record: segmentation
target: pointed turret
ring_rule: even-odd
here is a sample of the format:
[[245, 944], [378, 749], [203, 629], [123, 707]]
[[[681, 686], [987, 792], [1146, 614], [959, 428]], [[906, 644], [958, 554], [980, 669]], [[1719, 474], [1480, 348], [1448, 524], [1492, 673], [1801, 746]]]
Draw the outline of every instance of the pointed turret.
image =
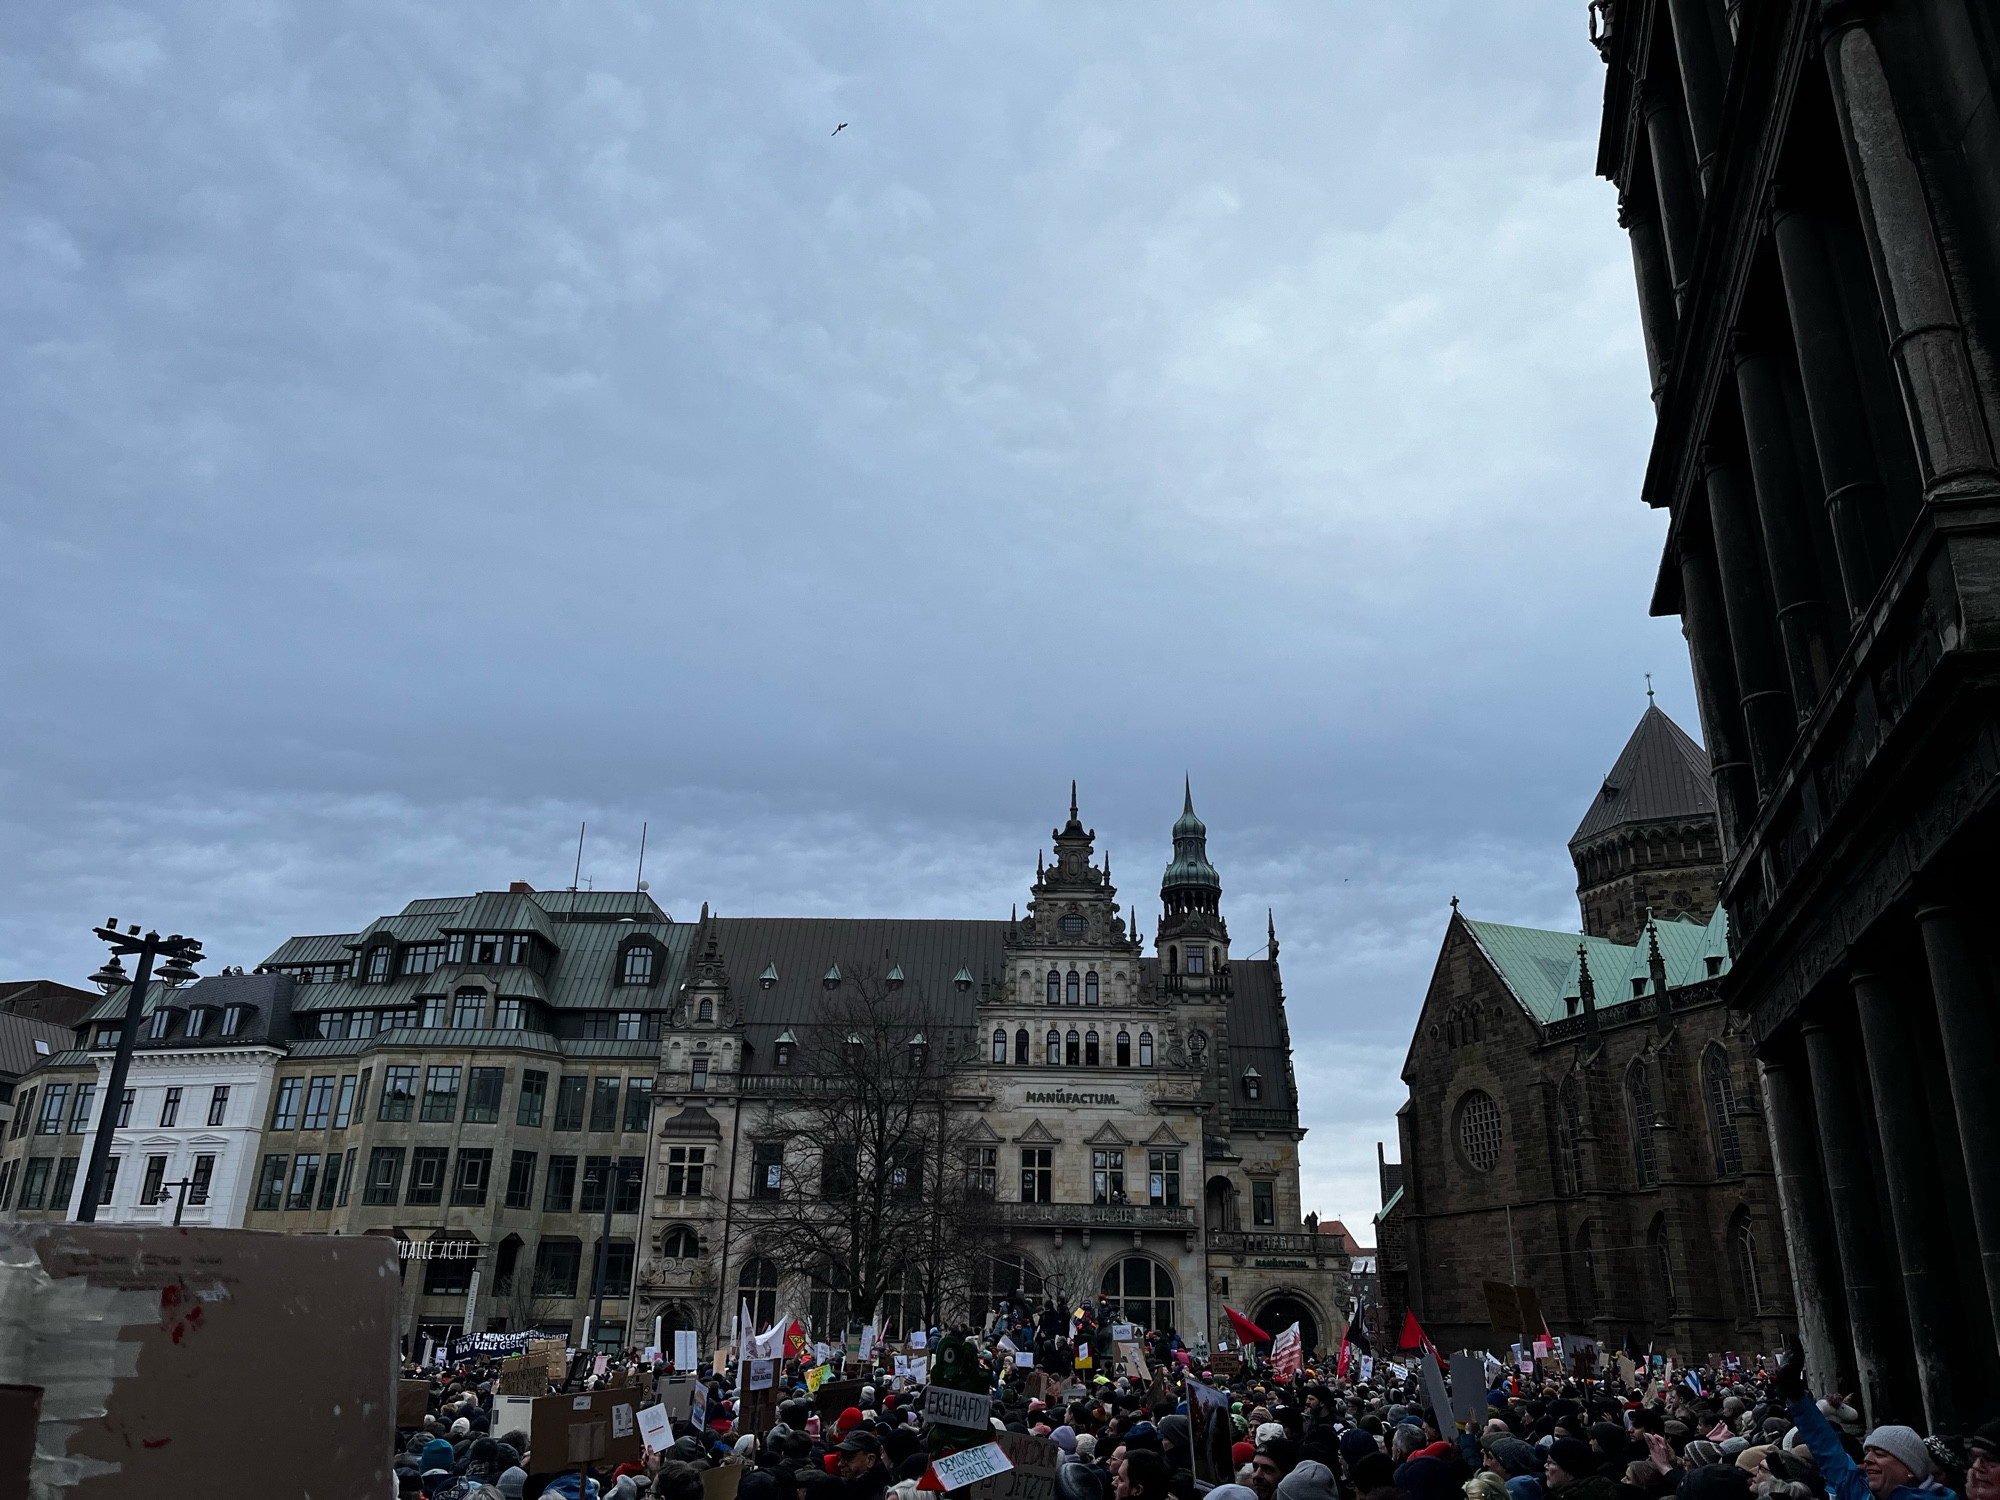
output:
[[1184, 807], [1172, 830], [1174, 856], [1163, 873], [1161, 890], [1162, 912], [1155, 943], [1169, 991], [1185, 994], [1223, 992], [1228, 959], [1228, 933], [1220, 911], [1221, 880], [1206, 854], [1206, 827], [1193, 808], [1190, 779], [1184, 783]]

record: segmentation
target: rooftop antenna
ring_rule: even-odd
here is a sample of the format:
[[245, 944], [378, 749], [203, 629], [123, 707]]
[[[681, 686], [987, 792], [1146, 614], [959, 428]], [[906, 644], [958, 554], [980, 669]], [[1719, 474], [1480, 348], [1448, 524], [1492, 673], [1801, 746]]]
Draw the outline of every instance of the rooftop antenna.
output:
[[[580, 871], [581, 861], [584, 845], [584, 836], [588, 821], [580, 822], [578, 846], [572, 884], [568, 889], [573, 896], [578, 890], [581, 882]], [[574, 909], [574, 901], [572, 901], [572, 912]]]
[[637, 895], [644, 892], [646, 888], [643, 879], [643, 870], [648, 827], [648, 823], [642, 820], [642, 830], [637, 872], [635, 876], [635, 911], [637, 904]]

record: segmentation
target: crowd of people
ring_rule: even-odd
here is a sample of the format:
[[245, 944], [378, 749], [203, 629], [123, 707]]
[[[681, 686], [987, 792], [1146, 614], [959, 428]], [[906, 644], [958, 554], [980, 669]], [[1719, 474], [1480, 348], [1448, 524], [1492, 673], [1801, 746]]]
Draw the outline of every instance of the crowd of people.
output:
[[[2000, 1419], [1959, 1438], [1888, 1424], [1869, 1429], [1841, 1395], [1811, 1396], [1794, 1353], [1768, 1373], [1739, 1372], [1724, 1378], [1577, 1379], [1499, 1371], [1490, 1379], [1475, 1423], [1431, 1412], [1417, 1352], [1405, 1366], [1375, 1360], [1368, 1379], [1347, 1379], [1312, 1363], [1282, 1381], [1256, 1359], [1227, 1374], [1192, 1356], [1170, 1335], [1150, 1335], [1137, 1362], [1106, 1360], [1103, 1341], [1031, 1320], [989, 1329], [980, 1344], [993, 1395], [992, 1428], [1047, 1439], [1054, 1481], [1023, 1475], [998, 1500], [1395, 1500], [1911, 1500], [2000, 1500]], [[525, 1430], [493, 1431], [495, 1362], [431, 1371], [431, 1409], [420, 1427], [401, 1432], [396, 1468], [400, 1496], [466, 1500], [637, 1500], [715, 1500], [702, 1475], [736, 1465], [735, 1500], [916, 1500], [934, 1455], [920, 1418], [923, 1387], [850, 1359], [844, 1373], [865, 1379], [854, 1401], [834, 1412], [813, 1397], [810, 1361], [782, 1364], [774, 1420], [744, 1431], [730, 1380], [704, 1369], [703, 1425], [675, 1422], [669, 1447], [615, 1467], [540, 1473]], [[578, 1390], [608, 1382], [650, 1387], [654, 1373], [636, 1362], [551, 1387]], [[1013, 1349], [1028, 1349], [1035, 1368], [1017, 1368]], [[1216, 1428], [1226, 1399], [1228, 1432]]]

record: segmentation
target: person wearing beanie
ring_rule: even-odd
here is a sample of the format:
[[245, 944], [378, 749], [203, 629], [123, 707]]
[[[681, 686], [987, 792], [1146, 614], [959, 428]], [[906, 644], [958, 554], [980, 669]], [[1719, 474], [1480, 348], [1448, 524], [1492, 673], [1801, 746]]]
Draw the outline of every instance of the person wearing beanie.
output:
[[1566, 1500], [1616, 1500], [1618, 1486], [1598, 1470], [1603, 1459], [1589, 1444], [1576, 1437], [1559, 1437], [1551, 1444], [1544, 1466], [1545, 1489], [1550, 1497], [1562, 1496]]
[[1483, 1470], [1492, 1473], [1504, 1484], [1509, 1500], [1544, 1500], [1543, 1460], [1531, 1445], [1517, 1438], [1503, 1437], [1491, 1444], [1486, 1454]]
[[1922, 1438], [1911, 1428], [1897, 1424], [1879, 1426], [1862, 1438], [1863, 1454], [1858, 1466], [1848, 1455], [1831, 1422], [1806, 1389], [1802, 1354], [1797, 1350], [1786, 1351], [1771, 1382], [1774, 1395], [1789, 1403], [1789, 1414], [1801, 1440], [1809, 1448], [1831, 1500], [1915, 1500], [1935, 1500], [1936, 1491], [1919, 1490], [1931, 1476], [1931, 1460]]
[[495, 1482], [495, 1486], [506, 1500], [520, 1500], [528, 1475], [518, 1465], [504, 1471]]
[[1966, 1500], [2000, 1500], [2000, 1417], [1982, 1424], [1967, 1441], [1968, 1458], [1965, 1492]]

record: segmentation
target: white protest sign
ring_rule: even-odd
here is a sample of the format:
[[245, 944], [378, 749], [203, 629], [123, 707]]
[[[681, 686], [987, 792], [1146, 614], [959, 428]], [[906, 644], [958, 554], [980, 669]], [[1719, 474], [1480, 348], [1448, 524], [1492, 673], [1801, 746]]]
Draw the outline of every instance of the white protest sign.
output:
[[1018, 1369], [1034, 1369], [1034, 1355], [1032, 1351], [1016, 1350], [1014, 1354], [1014, 1366]]
[[1113, 1325], [1112, 1334], [1115, 1343], [1131, 1343], [1136, 1341], [1136, 1335], [1133, 1325], [1125, 1323], [1117, 1323]]
[[1361, 1378], [1364, 1382], [1372, 1378], [1374, 1363], [1373, 1357], [1365, 1355], [1360, 1358]]
[[935, 1459], [932, 1463], [932, 1470], [947, 1492], [1008, 1472], [1014, 1465], [997, 1443], [989, 1443]]
[[910, 1379], [918, 1384], [927, 1381], [928, 1356], [912, 1356], [909, 1361]]
[[909, 1341], [912, 1350], [923, 1350], [927, 1348], [927, 1332], [921, 1328], [910, 1332]]
[[858, 1353], [858, 1357], [865, 1362], [873, 1356], [876, 1337], [876, 1328], [872, 1323], [864, 1326], [861, 1332]]
[[826, 1365], [830, 1360], [831, 1350], [829, 1345], [823, 1341], [813, 1343], [812, 1349], [815, 1362], [821, 1365]]
[[622, 1439], [631, 1436], [635, 1429], [635, 1408], [629, 1403], [615, 1403], [610, 1408], [610, 1426], [612, 1439]]
[[665, 1453], [672, 1447], [673, 1441], [671, 1420], [665, 1406], [658, 1404], [637, 1410], [636, 1418], [643, 1442], [647, 1448], [656, 1453]]
[[700, 1362], [697, 1333], [693, 1330], [675, 1330], [673, 1337], [673, 1364], [676, 1370], [691, 1372], [697, 1369]]
[[926, 1390], [922, 1413], [924, 1421], [968, 1428], [985, 1428], [991, 1416], [992, 1399], [991, 1394], [958, 1390], [931, 1384]]
[[910, 1358], [905, 1355], [899, 1354], [894, 1356], [893, 1363], [893, 1374], [898, 1379], [908, 1379], [910, 1375]]
[[753, 1391], [767, 1390], [772, 1388], [774, 1383], [777, 1361], [773, 1359], [752, 1359], [748, 1365], [749, 1375], [747, 1389]]

